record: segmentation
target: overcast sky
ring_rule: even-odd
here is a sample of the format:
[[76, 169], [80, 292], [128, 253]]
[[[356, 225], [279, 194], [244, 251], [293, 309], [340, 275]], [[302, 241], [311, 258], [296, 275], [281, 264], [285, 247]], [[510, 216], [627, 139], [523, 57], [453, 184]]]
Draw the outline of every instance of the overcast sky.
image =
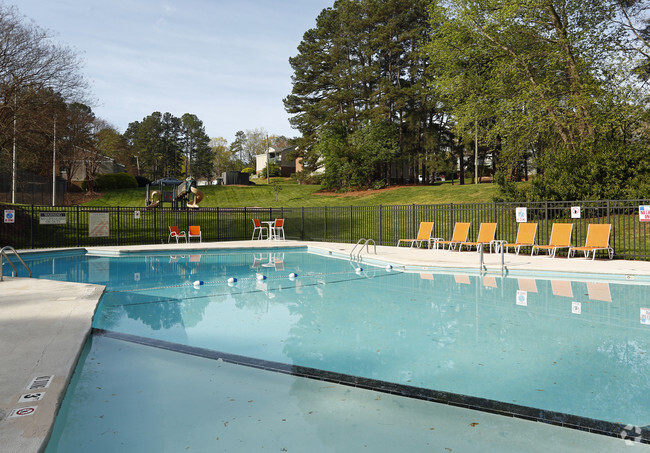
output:
[[85, 62], [83, 73], [91, 85], [97, 104], [92, 106], [97, 116], [108, 121], [123, 133], [130, 122], [140, 120], [155, 111], [169, 112], [178, 117], [186, 113], [196, 114], [203, 122], [209, 137], [225, 137], [230, 144], [238, 130], [263, 128], [271, 134], [297, 136], [298, 132], [290, 127], [282, 101], [291, 91], [291, 68], [287, 60], [295, 55], [304, 32], [314, 27], [316, 18], [323, 9], [332, 6], [334, 0], [185, 0], [181, 2], [165, 0], [21, 0], [4, 4], [16, 4], [22, 14], [53, 33], [57, 41], [76, 50]]

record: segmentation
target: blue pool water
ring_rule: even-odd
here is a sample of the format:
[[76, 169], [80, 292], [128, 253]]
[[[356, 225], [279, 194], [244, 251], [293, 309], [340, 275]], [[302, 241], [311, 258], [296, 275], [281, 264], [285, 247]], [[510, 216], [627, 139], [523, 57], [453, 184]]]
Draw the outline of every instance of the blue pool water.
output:
[[[28, 263], [39, 277], [108, 285], [92, 325], [101, 335], [93, 337], [87, 346], [62, 407], [48, 451], [74, 451], [69, 445], [85, 432], [94, 449], [109, 437], [101, 421], [130, 407], [104, 407], [115, 397], [107, 392], [106, 374], [135, 382], [144, 377], [179, 373], [186, 368], [174, 364], [189, 359], [164, 357], [162, 368], [142, 370], [134, 363], [119, 370], [105, 370], [96, 361], [109, 352], [119, 358], [119, 350], [136, 348], [131, 339], [172, 349], [217, 351], [249, 361], [304, 367], [327, 377], [329, 373], [365, 378], [370, 382], [393, 383], [400, 389], [424, 389], [610, 422], [642, 426], [650, 425], [650, 363], [647, 352], [650, 345], [650, 327], [642, 316], [650, 305], [645, 284], [614, 283], [596, 279], [576, 281], [560, 279], [501, 277], [425, 272], [416, 273], [365, 265], [362, 272], [355, 263], [296, 249], [283, 249], [272, 252], [194, 252], [183, 255], [137, 254], [115, 257], [72, 254], [55, 258], [34, 256]], [[147, 418], [175, 410], [177, 390], [135, 385], [132, 395], [124, 401], [147, 408]], [[202, 359], [210, 363], [190, 372], [212, 376], [209, 367], [224, 367], [225, 362]], [[196, 390], [207, 399], [228, 398], [207, 387]], [[165, 415], [158, 420], [148, 420], [148, 429], [165, 430]], [[131, 445], [138, 432], [129, 434], [120, 430], [121, 440]], [[145, 368], [150, 363], [143, 359], [124, 359], [139, 361]], [[198, 417], [209, 417], [197, 407]], [[236, 284], [227, 283], [232, 276], [238, 279]]]

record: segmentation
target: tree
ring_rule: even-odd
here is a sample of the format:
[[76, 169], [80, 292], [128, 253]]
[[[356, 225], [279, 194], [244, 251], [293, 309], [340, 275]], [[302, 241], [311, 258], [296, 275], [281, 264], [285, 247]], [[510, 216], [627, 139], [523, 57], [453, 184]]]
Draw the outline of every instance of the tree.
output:
[[240, 168], [237, 163], [236, 158], [232, 151], [229, 147], [226, 139], [222, 137], [216, 137], [209, 140], [213, 158], [213, 164], [217, 177], [226, 171], [232, 171], [239, 170]]
[[202, 121], [195, 115], [186, 113], [181, 117], [182, 127], [182, 140], [184, 148], [186, 163], [186, 169], [185, 174], [186, 178], [193, 176], [197, 178], [203, 177], [207, 178], [211, 178], [214, 172], [212, 151], [210, 147], [210, 139], [206, 133]]
[[[54, 134], [45, 131], [53, 131], [54, 111], [62, 108], [62, 102], [82, 101], [87, 93], [87, 85], [79, 71], [81, 64], [77, 56], [71, 49], [53, 42], [51, 34], [33, 23], [26, 23], [15, 7], [0, 4], [0, 161], [7, 163], [12, 162], [17, 169], [19, 163], [14, 161], [13, 152], [14, 144], [18, 152], [15, 157], [21, 160], [26, 167], [32, 161], [46, 163], [43, 153], [51, 154], [52, 146], [43, 146], [42, 139], [51, 142]], [[31, 148], [31, 145], [41, 140], [41, 146]], [[55, 102], [51, 109], [47, 102]]]
[[140, 122], [136, 121], [129, 124], [124, 135], [139, 161], [142, 174], [154, 180], [163, 177], [171, 177], [178, 178], [181, 174], [183, 160], [182, 155], [182, 146], [180, 141], [181, 125], [180, 119], [167, 112], [163, 115], [159, 112], [154, 112]]
[[[428, 88], [426, 57], [422, 51], [429, 29], [425, 0], [337, 0], [333, 7], [323, 10], [317, 19], [315, 28], [306, 32], [298, 48], [298, 54], [289, 60], [294, 71], [292, 92], [284, 101], [287, 112], [294, 115], [290, 121], [303, 135], [295, 143], [300, 148], [307, 170], [317, 168], [324, 155], [319, 154], [333, 143], [331, 139], [332, 130], [342, 135], [343, 143], [348, 143], [347, 136], [371, 125], [395, 124], [398, 130], [398, 152], [393, 155], [393, 162], [381, 161], [373, 174], [389, 183], [391, 163], [409, 166], [409, 178], [413, 179], [426, 158], [439, 150], [437, 136], [444, 121], [444, 115], [439, 115], [436, 108], [438, 103]], [[324, 147], [316, 144], [322, 139], [330, 143]], [[341, 149], [339, 155], [348, 155], [348, 150]]]
[[[473, 129], [479, 127], [481, 140], [499, 153], [502, 184], [515, 177], [521, 164], [532, 154], [540, 174], [550, 172], [554, 176], [534, 178], [531, 195], [544, 198], [585, 197], [596, 195], [595, 163], [612, 157], [610, 150], [617, 147], [623, 154], [632, 136], [621, 131], [640, 121], [641, 109], [635, 103], [634, 86], [626, 82], [623, 48], [626, 42], [624, 29], [616, 26], [617, 4], [611, 1], [521, 0], [506, 3], [495, 0], [451, 0], [434, 2], [430, 9], [433, 26], [428, 53], [434, 73], [434, 88], [446, 102], [446, 108], [453, 117], [457, 136], [467, 144]], [[577, 166], [587, 167], [584, 184], [578, 178]], [[567, 183], [579, 189], [566, 192]]]

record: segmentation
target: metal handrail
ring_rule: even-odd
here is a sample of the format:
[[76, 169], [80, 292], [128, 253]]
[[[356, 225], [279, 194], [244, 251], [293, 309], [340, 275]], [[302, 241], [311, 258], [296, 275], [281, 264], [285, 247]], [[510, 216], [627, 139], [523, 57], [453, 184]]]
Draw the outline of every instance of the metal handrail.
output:
[[[350, 253], [350, 257], [351, 261], [355, 257], [354, 252], [361, 243], [361, 248], [359, 252], [356, 256], [356, 259], [359, 260], [363, 251], [363, 247], [366, 246], [366, 249], [369, 254], [369, 246], [371, 241], [374, 247], [374, 252], [375, 256], [377, 254], [376, 249], [376, 245], [375, 241], [371, 238], [368, 239], [362, 238], [357, 241], [357, 242]], [[361, 242], [364, 241], [363, 243]]]
[[[483, 243], [479, 243], [477, 246], [479, 251], [479, 273], [487, 273], [488, 270], [484, 263], [484, 258]], [[501, 274], [504, 275], [506, 270], [505, 261], [505, 247], [501, 244], [496, 245], [497, 251], [500, 247], [501, 267]]]
[[32, 276], [31, 270], [13, 247], [9, 246], [4, 246], [0, 251], [0, 281], [3, 281], [3, 270], [2, 266], [3, 258], [4, 257], [14, 270], [14, 276], [18, 275], [16, 266], [15, 266], [6, 253], [7, 250], [12, 251], [28, 272], [30, 279]]

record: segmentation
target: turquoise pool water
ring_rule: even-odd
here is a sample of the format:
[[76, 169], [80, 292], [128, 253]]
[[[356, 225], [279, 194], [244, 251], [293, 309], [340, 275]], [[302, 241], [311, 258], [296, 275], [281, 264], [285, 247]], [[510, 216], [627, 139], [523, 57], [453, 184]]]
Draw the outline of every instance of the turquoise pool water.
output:
[[[230, 357], [259, 369], [287, 366], [325, 381], [337, 381], [343, 376], [365, 379], [362, 385], [423, 398], [420, 389], [470, 397], [469, 407], [479, 399], [504, 414], [518, 407], [533, 408], [523, 415], [546, 411], [608, 422], [645, 427], [650, 424], [650, 363], [647, 352], [650, 345], [650, 325], [646, 324], [648, 286], [586, 279], [578, 281], [436, 273], [409, 273], [366, 265], [362, 272], [355, 263], [292, 248], [271, 252], [206, 252], [181, 255], [155, 254], [109, 257], [73, 254], [56, 258], [35, 256], [29, 263], [36, 276], [108, 285], [92, 325], [99, 332], [89, 342], [63, 404], [48, 451], [74, 451], [80, 435], [88, 439], [83, 448], [101, 448], [102, 440], [118, 438], [130, 446], [141, 427], [133, 426], [133, 433], [111, 434], [103, 420], [146, 406], [146, 429], [165, 430], [166, 413], [180, 410], [188, 403], [171, 388], [156, 388], [157, 374], [188, 373], [169, 355], [154, 369], [124, 366], [117, 373], [96, 364], [104, 357], [118, 363], [121, 349], [132, 349], [134, 343], [147, 344], [155, 355], [161, 348], [175, 350], [178, 357], [215, 350], [193, 374], [224, 365]], [[106, 372], [126, 381], [139, 382], [147, 376], [152, 385], [135, 385], [132, 396], [112, 405], [113, 395], [106, 392]], [[205, 403], [219, 398], [209, 386], [196, 390]], [[196, 418], [206, 418], [205, 408], [196, 408]], [[230, 277], [238, 278], [237, 284], [227, 283]], [[226, 361], [212, 360], [225, 353]]]

